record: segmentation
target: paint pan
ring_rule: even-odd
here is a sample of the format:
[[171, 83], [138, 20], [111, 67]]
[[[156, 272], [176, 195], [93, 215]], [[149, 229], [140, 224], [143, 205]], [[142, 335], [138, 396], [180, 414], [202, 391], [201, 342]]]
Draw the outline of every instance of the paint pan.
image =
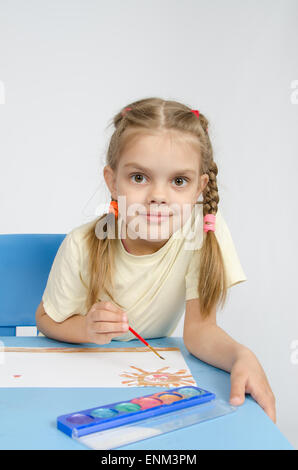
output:
[[219, 398], [213, 393], [195, 386], [183, 386], [144, 396], [139, 396], [132, 399], [87, 409], [59, 416], [57, 420], [57, 428], [61, 431], [90, 448], [100, 450], [113, 449], [141, 440], [152, 437], [217, 417], [223, 416], [238, 409]]

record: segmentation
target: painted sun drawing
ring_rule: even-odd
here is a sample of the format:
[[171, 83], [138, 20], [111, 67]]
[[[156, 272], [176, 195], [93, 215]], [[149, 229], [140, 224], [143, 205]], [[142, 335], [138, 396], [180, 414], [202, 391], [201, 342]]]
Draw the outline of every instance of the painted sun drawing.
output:
[[120, 377], [125, 377], [131, 379], [120, 382], [129, 386], [145, 386], [172, 387], [176, 387], [184, 385], [195, 385], [196, 383], [193, 378], [191, 374], [185, 375], [188, 370], [184, 369], [179, 370], [176, 372], [164, 372], [170, 367], [164, 367], [155, 371], [147, 371], [137, 367], [131, 365], [130, 367], [140, 372], [127, 372], [120, 374]]

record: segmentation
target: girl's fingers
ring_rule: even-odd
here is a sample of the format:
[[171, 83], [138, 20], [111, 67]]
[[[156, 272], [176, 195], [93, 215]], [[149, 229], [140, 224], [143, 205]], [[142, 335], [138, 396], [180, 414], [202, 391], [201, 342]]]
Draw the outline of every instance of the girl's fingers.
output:
[[109, 311], [119, 313], [119, 314], [124, 313], [122, 309], [121, 309], [117, 306], [111, 302], [109, 301], [103, 301], [105, 302], [100, 302], [100, 308], [102, 308]]
[[252, 396], [262, 408], [274, 423], [276, 423], [276, 415], [275, 402], [275, 398], [273, 394], [266, 391], [252, 391], [251, 394]]
[[94, 325], [94, 332], [98, 334], [109, 333], [119, 333], [121, 334], [128, 331], [128, 327], [129, 328], [127, 323], [113, 322], [105, 322], [101, 321], [99, 322], [95, 322]]
[[112, 333], [102, 334], [103, 333], [97, 334], [95, 333], [93, 337], [93, 342], [97, 344], [102, 345], [109, 344], [113, 338], [119, 336], [124, 333], [122, 332], [114, 332], [116, 333]]
[[105, 321], [112, 322], [127, 322], [127, 318], [126, 314], [122, 313], [114, 312], [106, 310], [101, 310], [93, 312], [92, 316], [92, 320], [95, 322], [101, 322]]
[[276, 422], [276, 414], [275, 403], [271, 403], [270, 399], [269, 401], [266, 401], [265, 404], [263, 408], [266, 413], [275, 424]]
[[243, 403], [245, 399], [245, 391], [246, 379], [246, 375], [239, 373], [237, 373], [233, 374], [233, 369], [230, 377], [231, 383], [230, 400], [230, 404], [235, 405], [239, 405]]
[[100, 301], [93, 304], [86, 316], [86, 334], [90, 341], [102, 345], [109, 343], [113, 337], [125, 334], [129, 329], [128, 321], [126, 313], [111, 302], [107, 301]]
[[125, 312], [111, 302], [106, 301], [104, 302], [99, 302], [93, 305], [90, 311], [93, 321], [109, 321], [114, 322], [127, 321], [127, 316]]

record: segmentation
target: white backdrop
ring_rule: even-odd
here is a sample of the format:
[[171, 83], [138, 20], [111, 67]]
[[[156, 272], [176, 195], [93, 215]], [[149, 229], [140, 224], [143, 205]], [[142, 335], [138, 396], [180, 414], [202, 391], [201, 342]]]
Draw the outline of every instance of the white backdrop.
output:
[[[0, 189], [1, 233], [67, 233], [73, 228], [94, 218], [100, 205], [110, 203], [102, 172], [110, 131], [107, 127], [112, 116], [130, 101], [152, 96], [179, 100], [205, 114], [210, 122], [209, 129], [219, 170], [218, 177], [220, 207], [229, 227], [248, 281], [230, 289], [228, 305], [218, 315], [218, 323], [234, 338], [254, 351], [266, 372], [277, 401], [277, 425], [293, 445], [298, 448], [298, 332], [296, 293], [297, 271], [297, 235], [296, 204], [298, 97], [298, 26], [297, 22], [298, 4], [296, 0], [205, 1], [197, 0], [125, 0], [51, 0], [0, 0]], [[182, 335], [183, 318], [174, 335]]]

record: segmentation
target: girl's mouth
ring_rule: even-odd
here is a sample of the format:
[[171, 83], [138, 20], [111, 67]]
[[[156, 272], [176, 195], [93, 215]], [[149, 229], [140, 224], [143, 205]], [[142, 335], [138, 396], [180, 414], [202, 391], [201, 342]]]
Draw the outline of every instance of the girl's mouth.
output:
[[169, 219], [170, 216], [171, 218], [171, 213], [170, 215], [160, 214], [153, 214], [148, 213], [144, 214], [140, 214], [143, 215], [145, 218], [146, 216], [147, 221], [156, 222], [165, 221], [163, 220]]

